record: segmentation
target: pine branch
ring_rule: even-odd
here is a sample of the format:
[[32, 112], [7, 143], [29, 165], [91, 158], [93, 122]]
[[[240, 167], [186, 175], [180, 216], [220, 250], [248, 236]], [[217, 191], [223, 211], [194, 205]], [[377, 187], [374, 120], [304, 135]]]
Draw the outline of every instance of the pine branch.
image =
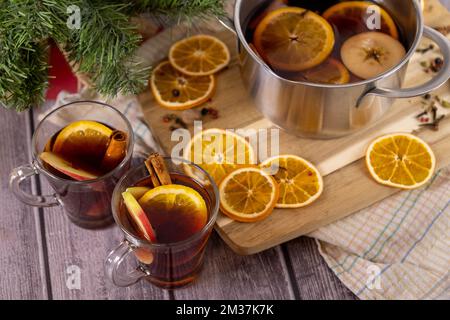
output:
[[43, 37], [51, 26], [50, 19], [50, 14], [34, 0], [27, 1], [15, 1], [10, 4], [2, 2], [0, 6], [0, 48], [0, 100], [5, 106], [21, 111], [25, 110], [31, 105], [36, 105], [40, 103], [44, 100], [43, 94], [48, 85], [47, 41]]
[[224, 14], [224, 0], [135, 0], [133, 8], [140, 13], [148, 13], [156, 15], [162, 15], [179, 20], [183, 19], [202, 18], [209, 18], [215, 16], [219, 16]]
[[[119, 93], [138, 93], [145, 87], [150, 71], [131, 59], [141, 40], [140, 36], [130, 21], [130, 14], [149, 13], [156, 15], [165, 15], [177, 19], [199, 17], [205, 18], [223, 13], [223, 0], [137, 0], [133, 1], [101, 0], [0, 0], [0, 102], [19, 111], [40, 103], [44, 100], [44, 92], [48, 85], [47, 42], [51, 37], [67, 55], [69, 62], [80, 72], [85, 73], [89, 76], [98, 92], [107, 96], [114, 96]], [[80, 29], [72, 29], [67, 26], [68, 13], [67, 8], [73, 4], [81, 9], [81, 20]]]

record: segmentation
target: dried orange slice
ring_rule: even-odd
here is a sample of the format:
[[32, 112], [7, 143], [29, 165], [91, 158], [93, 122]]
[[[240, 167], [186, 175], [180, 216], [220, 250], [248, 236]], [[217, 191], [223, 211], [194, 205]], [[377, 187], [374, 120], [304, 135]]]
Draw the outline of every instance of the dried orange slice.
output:
[[186, 110], [200, 105], [209, 100], [214, 93], [215, 87], [215, 79], [213, 75], [196, 77], [183, 74], [176, 70], [168, 61], [161, 63], [153, 70], [150, 83], [152, 92], [158, 104], [172, 110]]
[[230, 54], [226, 45], [220, 40], [212, 36], [206, 35], [196, 35], [176, 42], [171, 48], [169, 54], [169, 60], [173, 67], [182, 73], [193, 76], [200, 76], [211, 75], [226, 67], [230, 61]]
[[278, 183], [280, 187], [280, 196], [275, 207], [282, 208], [294, 208], [303, 207], [313, 202], [321, 196], [323, 189], [323, 181], [321, 175], [314, 165], [302, 158], [294, 155], [280, 155], [282, 156], [273, 157], [266, 160], [260, 166], [265, 172], [272, 175]]
[[294, 7], [288, 7], [275, 10], [268, 14], [259, 24], [254, 33], [254, 44], [259, 53], [268, 64], [277, 69], [288, 71], [301, 71], [318, 65], [324, 61], [333, 50], [334, 42], [334, 33], [332, 27], [325, 19], [311, 11], [302, 8]]
[[430, 180], [435, 170], [436, 160], [433, 152], [429, 145], [419, 138], [411, 134], [403, 133], [391, 134], [380, 137], [371, 143], [366, 154], [366, 163], [370, 173], [375, 180], [381, 184], [404, 189], [412, 189], [420, 187]]
[[[239, 167], [256, 164], [255, 155], [251, 144], [243, 137], [231, 131], [219, 129], [208, 129], [196, 134], [190, 141], [184, 150], [183, 158], [198, 165], [208, 172], [217, 184], [228, 174]], [[188, 165], [185, 168], [187, 174], [198, 179]]]
[[[398, 40], [399, 36], [395, 22], [386, 10], [372, 2], [366, 1], [345, 1], [337, 4], [329, 8], [323, 13], [323, 17], [336, 26], [340, 34], [346, 38], [355, 34], [370, 31], [377, 31], [385, 33]], [[369, 29], [368, 22], [369, 18], [378, 12], [380, 15], [380, 29]]]
[[259, 168], [252, 168], [248, 167], [235, 170], [223, 179], [219, 186], [220, 200], [221, 198], [220, 207], [223, 213], [235, 220], [243, 222], [253, 222], [261, 220], [271, 214], [277, 202], [279, 195], [279, 187], [275, 180], [269, 175]]
[[72, 162], [94, 163], [100, 161], [103, 157], [107, 149], [113, 130], [106, 126], [100, 123], [95, 121], [82, 120], [74, 122], [67, 126], [59, 132], [54, 142], [52, 151], [55, 153]]

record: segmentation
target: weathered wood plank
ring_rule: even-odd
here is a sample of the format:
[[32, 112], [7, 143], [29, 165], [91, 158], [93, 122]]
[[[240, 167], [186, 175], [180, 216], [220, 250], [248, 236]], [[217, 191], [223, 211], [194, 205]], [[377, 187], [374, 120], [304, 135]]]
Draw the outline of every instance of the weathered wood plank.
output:
[[[0, 201], [1, 205], [0, 212], [0, 269], [2, 274], [0, 278], [0, 299], [47, 299], [47, 289], [44, 266], [42, 259], [41, 235], [39, 231], [39, 216], [38, 211], [19, 202], [8, 189], [8, 178], [11, 170], [15, 167], [29, 163], [29, 147], [30, 135], [28, 113], [19, 114], [11, 110], [6, 110], [0, 107], [0, 126], [1, 130], [0, 157], [1, 161], [0, 166]], [[31, 183], [23, 183], [23, 189], [31, 191]]]
[[227, 247], [217, 234], [213, 234], [205, 254], [205, 264], [201, 274], [193, 285], [174, 291], [174, 299], [248, 299], [252, 300], [259, 299], [294, 299], [293, 290], [290, 283], [289, 278], [282, 253], [280, 247], [273, 248], [257, 255], [249, 256], [240, 256], [235, 254], [232, 250]]
[[345, 287], [329, 268], [319, 253], [315, 242], [312, 238], [301, 237], [284, 245], [289, 256], [288, 260], [291, 264], [293, 272], [298, 289], [298, 298], [303, 300], [320, 299], [334, 300], [337, 299], [356, 299], [352, 292]]
[[[168, 292], [153, 287], [143, 281], [128, 288], [117, 288], [105, 278], [103, 263], [109, 251], [116, 247], [123, 238], [118, 228], [114, 226], [101, 230], [86, 230], [78, 227], [71, 223], [64, 213], [62, 207], [44, 209], [45, 233], [46, 242], [48, 249], [48, 256], [49, 270], [53, 299], [60, 299], [166, 299], [170, 298]], [[68, 287], [67, 282], [70, 278], [70, 266], [77, 266], [80, 271], [80, 288]], [[52, 191], [44, 178], [40, 179], [42, 193], [48, 193]]]

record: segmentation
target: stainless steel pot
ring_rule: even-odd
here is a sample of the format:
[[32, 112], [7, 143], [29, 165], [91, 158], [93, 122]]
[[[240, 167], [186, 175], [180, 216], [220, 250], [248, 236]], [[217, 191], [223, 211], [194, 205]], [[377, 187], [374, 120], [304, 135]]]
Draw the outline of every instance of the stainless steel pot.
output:
[[[415, 0], [376, 0], [375, 2], [385, 7], [395, 18], [404, 37], [408, 51], [402, 62], [395, 67], [374, 79], [343, 85], [329, 85], [290, 81], [279, 76], [251, 49], [244, 36], [250, 16], [267, 1], [259, 0], [236, 0], [234, 14], [234, 21], [230, 19], [221, 19], [222, 23], [237, 34], [241, 73], [244, 83], [256, 106], [264, 116], [280, 127], [296, 135], [318, 138], [333, 138], [349, 134], [371, 125], [380, 120], [386, 113], [396, 98], [406, 98], [423, 95], [443, 85], [450, 78], [450, 43], [443, 35], [432, 29], [424, 26], [420, 4]], [[422, 36], [429, 38], [437, 43], [443, 53], [445, 62], [443, 67], [435, 77], [427, 83], [411, 88], [402, 88], [408, 63], [418, 46]]]

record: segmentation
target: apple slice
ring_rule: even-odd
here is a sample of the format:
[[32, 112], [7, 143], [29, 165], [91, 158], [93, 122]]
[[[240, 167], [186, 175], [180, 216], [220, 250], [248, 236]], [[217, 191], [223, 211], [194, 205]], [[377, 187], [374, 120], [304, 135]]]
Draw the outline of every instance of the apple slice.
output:
[[96, 175], [81, 169], [77, 169], [72, 166], [72, 164], [56, 154], [51, 152], [44, 152], [40, 154], [41, 160], [60, 172], [72, 178], [77, 181], [84, 181], [97, 179], [99, 177]]
[[154, 243], [157, 241], [155, 232], [146, 214], [136, 199], [131, 192], [125, 191], [122, 195], [125, 205], [127, 208], [129, 213], [139, 230], [147, 240]]
[[152, 188], [148, 187], [130, 187], [126, 189], [126, 191], [131, 193], [134, 197], [134, 198], [138, 200], [139, 199]]

